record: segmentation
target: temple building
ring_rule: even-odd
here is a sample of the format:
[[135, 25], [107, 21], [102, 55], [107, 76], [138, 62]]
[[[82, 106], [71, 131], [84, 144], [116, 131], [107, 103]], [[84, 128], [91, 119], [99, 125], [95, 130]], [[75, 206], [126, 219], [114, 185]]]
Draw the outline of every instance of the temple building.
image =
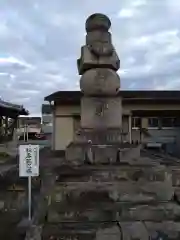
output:
[[14, 104], [4, 101], [0, 99], [0, 142], [2, 143], [13, 140], [14, 130], [17, 128], [18, 124], [18, 119], [19, 115], [27, 115], [29, 114], [27, 110], [21, 105]]
[[[152, 143], [168, 143], [171, 147], [171, 151], [177, 151], [180, 137], [180, 91], [153, 91], [121, 90], [119, 93], [122, 98], [122, 133], [123, 141], [131, 142]], [[53, 132], [52, 141], [52, 149], [64, 152], [65, 149], [70, 142], [78, 138], [78, 129], [80, 125], [80, 101], [83, 94], [79, 91], [59, 91], [45, 97], [45, 101], [50, 102], [52, 111]]]

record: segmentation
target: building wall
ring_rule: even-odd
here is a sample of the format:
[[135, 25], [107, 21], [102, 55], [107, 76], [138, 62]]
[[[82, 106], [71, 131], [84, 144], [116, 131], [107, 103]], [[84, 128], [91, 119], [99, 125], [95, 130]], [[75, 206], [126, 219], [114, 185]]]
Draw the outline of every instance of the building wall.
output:
[[[68, 144], [76, 138], [76, 132], [80, 124], [80, 117], [78, 120], [77, 116], [80, 116], [80, 106], [61, 106], [55, 105], [54, 110], [54, 117], [53, 115], [54, 120], [53, 137], [53, 142], [52, 146], [53, 150], [65, 150]], [[180, 110], [180, 105], [164, 105], [160, 104], [152, 105], [127, 105], [123, 106], [123, 112], [129, 112], [132, 110], [170, 110]], [[155, 138], [162, 139], [162, 141], [174, 141], [180, 133], [174, 127], [170, 129], [148, 129], [149, 134]], [[132, 141], [144, 142], [147, 141], [147, 136], [140, 134], [140, 130], [137, 128], [132, 128], [132, 133], [131, 135]], [[122, 122], [123, 132], [127, 133], [123, 138], [128, 141], [130, 139], [129, 128], [129, 116], [123, 116]], [[148, 118], [142, 118], [142, 127], [147, 129], [148, 125]]]
[[53, 115], [51, 114], [42, 114], [42, 132], [46, 134], [52, 134], [53, 130]]
[[61, 116], [63, 117], [55, 117], [55, 124], [54, 139], [54, 143], [53, 150], [64, 150], [69, 143], [73, 140], [74, 130], [73, 122], [73, 118], [69, 116], [65, 117]]

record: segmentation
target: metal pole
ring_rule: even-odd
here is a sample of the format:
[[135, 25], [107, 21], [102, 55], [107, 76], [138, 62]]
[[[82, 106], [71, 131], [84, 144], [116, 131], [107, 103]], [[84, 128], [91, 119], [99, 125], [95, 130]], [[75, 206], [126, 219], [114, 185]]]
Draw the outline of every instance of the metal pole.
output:
[[28, 204], [29, 208], [28, 211], [29, 209], [28, 214], [28, 218], [30, 222], [31, 220], [31, 176], [29, 176], [28, 179]]
[[28, 135], [29, 130], [28, 125], [26, 125], [26, 129], [27, 141], [29, 140]]
[[[31, 189], [32, 191], [31, 182], [31, 176], [29, 176], [28, 179], [28, 218], [30, 222], [31, 220], [31, 209], [32, 201], [31, 203], [32, 198], [31, 193], [32, 195]], [[28, 141], [29, 140], [28, 135], [28, 125], [26, 125], [26, 141]]]
[[23, 131], [24, 139], [24, 143], [26, 140], [26, 125], [24, 125], [24, 133]]
[[133, 116], [129, 115], [129, 139], [130, 145], [132, 142], [132, 117]]

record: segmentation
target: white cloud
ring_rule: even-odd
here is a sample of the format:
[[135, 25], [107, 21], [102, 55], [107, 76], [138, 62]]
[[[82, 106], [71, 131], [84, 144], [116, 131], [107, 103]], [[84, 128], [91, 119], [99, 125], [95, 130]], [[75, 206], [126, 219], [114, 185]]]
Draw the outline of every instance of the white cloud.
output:
[[28, 0], [20, 2], [16, 1], [0, 0], [0, 95], [5, 100], [13, 101], [24, 105], [29, 109], [32, 114], [39, 114], [44, 96], [50, 94], [55, 91], [67, 89], [70, 90], [79, 89], [78, 82], [80, 77], [77, 72], [76, 59], [79, 58], [81, 45], [85, 43], [85, 21], [88, 16], [95, 12], [101, 12], [107, 14], [110, 18], [112, 22], [112, 36], [113, 42], [121, 61], [121, 68], [118, 72], [121, 77], [121, 86], [125, 89], [180, 89], [180, 29], [179, 25], [180, 5], [177, 0], [166, 0], [162, 1], [152, 0], [138, 0], [114, 1], [104, 0], [103, 3], [94, 0], [88, 1], [76, 0], [78, 1], [70, 1], [56, 0], [52, 1]]
[[129, 18], [133, 17], [134, 13], [134, 10], [132, 9], [121, 9], [120, 12], [119, 12], [117, 17], [122, 18]]

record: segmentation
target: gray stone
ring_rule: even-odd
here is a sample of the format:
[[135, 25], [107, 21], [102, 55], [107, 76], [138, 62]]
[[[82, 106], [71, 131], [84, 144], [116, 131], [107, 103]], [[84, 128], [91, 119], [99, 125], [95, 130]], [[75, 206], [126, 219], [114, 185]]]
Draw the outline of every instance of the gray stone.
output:
[[68, 162], [70, 162], [71, 165], [80, 165], [84, 164], [85, 156], [85, 154], [88, 148], [87, 144], [81, 145], [83, 144], [77, 143], [71, 143], [67, 146], [66, 151], [66, 156], [65, 154], [66, 158], [67, 163]]
[[96, 238], [94, 239], [99, 240], [110, 240], [108, 239], [115, 240], [124, 240], [122, 239], [121, 238], [121, 234], [120, 230], [117, 225], [114, 226], [110, 228], [101, 229], [97, 229], [99, 230], [96, 232]]
[[112, 69], [116, 71], [119, 69], [120, 65], [119, 59], [116, 53], [116, 52], [113, 51], [112, 55], [110, 58], [106, 56], [103, 56], [99, 59], [97, 59], [97, 57], [91, 53], [90, 49], [86, 46], [83, 46], [81, 49], [81, 59], [80, 57], [77, 61], [78, 71], [80, 75], [84, 74], [86, 71], [92, 68], [98, 68], [99, 64], [100, 65], [104, 68], [107, 68]]
[[148, 231], [149, 235], [150, 236], [152, 240], [160, 239], [165, 240], [163, 239], [172, 240], [179, 240], [180, 238], [180, 223], [178, 222], [168, 221], [164, 221], [160, 223], [158, 222], [145, 222], [146, 227]]
[[125, 204], [123, 205], [122, 210], [119, 215], [119, 219], [121, 219], [121, 221], [151, 221], [155, 220], [160, 222], [165, 220], [176, 220], [180, 218], [180, 206], [176, 204], [172, 203], [166, 203], [160, 202], [160, 203], [156, 205], [152, 205], [148, 204], [147, 205], [141, 204], [130, 206]]
[[27, 231], [26, 235], [25, 240], [41, 240], [42, 238], [42, 226], [40, 226], [32, 225], [28, 231]]
[[143, 222], [119, 222], [119, 226], [121, 227], [122, 231], [123, 240], [137, 240], [135, 239], [142, 240], [149, 240], [149, 234], [146, 228], [146, 227]]
[[172, 178], [173, 186], [178, 187], [180, 187], [180, 170], [177, 166], [175, 169], [172, 169]]
[[5, 206], [5, 202], [4, 201], [0, 201], [0, 211], [2, 211], [3, 210]]
[[84, 184], [84, 182], [68, 182], [59, 184], [59, 186], [61, 186], [63, 190], [64, 198], [66, 195], [66, 198], [70, 196], [75, 200], [77, 195], [77, 197], [81, 195], [81, 193], [86, 194], [89, 192], [96, 192], [100, 194], [104, 192], [106, 192], [111, 200], [115, 201], [130, 202], [136, 202], [140, 201], [140, 202], [144, 201], [145, 202], [158, 200], [156, 201], [168, 201], [172, 199], [174, 192], [174, 190], [166, 181], [162, 182], [144, 182], [144, 181], [138, 184], [135, 182], [120, 182], [122, 183], [116, 182], [98, 182], [100, 181], [95, 182], [89, 181], [88, 183]]
[[31, 219], [30, 221], [27, 217], [22, 219], [21, 220], [17, 225], [17, 229], [19, 233], [26, 233], [26, 232], [29, 228], [31, 225]]
[[107, 16], [103, 14], [99, 13], [96, 13], [91, 15], [87, 18], [86, 22], [85, 27], [86, 25], [86, 30], [87, 32], [91, 32], [97, 30], [99, 30], [108, 31], [111, 25], [111, 22]]
[[116, 72], [110, 69], [103, 68], [99, 69], [98, 69], [94, 68], [96, 69], [91, 69], [85, 72], [82, 76], [80, 80], [80, 87], [83, 93], [84, 93], [87, 95], [97, 95], [95, 94], [104, 95], [108, 95], [110, 96], [118, 93], [120, 86], [120, 79]]
[[121, 115], [122, 111], [121, 102], [121, 97], [101, 98], [100, 99], [96, 97], [93, 98], [83, 97], [81, 101], [81, 127], [83, 128], [102, 129], [106, 130], [106, 128], [121, 128], [121, 121], [122, 123]]
[[[76, 142], [87, 143], [90, 139], [94, 146], [95, 145], [112, 145], [112, 143], [119, 147], [121, 146], [121, 142], [120, 144], [121, 139], [121, 135], [122, 131], [118, 128], [114, 128], [102, 129], [104, 128], [93, 130], [95, 129], [87, 128], [80, 128], [78, 132], [79, 137], [77, 141], [74, 142]], [[124, 143], [123, 146], [124, 148]]]
[[172, 203], [166, 203], [162, 202], [158, 204], [144, 204], [140, 203], [134, 204], [115, 202], [113, 203], [109, 202], [104, 203], [100, 204], [87, 204], [86, 208], [80, 205], [76, 205], [76, 209], [74, 209], [74, 206], [61, 204], [53, 204], [48, 211], [48, 223], [69, 222], [101, 222], [112, 222], [117, 220], [122, 221], [152, 221], [155, 219], [159, 222], [166, 220], [175, 220], [175, 221], [180, 219], [180, 206], [176, 204]]
[[[88, 46], [93, 45], [94, 42], [98, 42], [102, 44], [105, 43], [109, 44], [112, 48], [111, 34], [111, 33], [103, 31], [103, 32], [98, 30], [94, 30], [96, 31], [88, 32], [88, 34], [86, 36], [86, 45]], [[112, 49], [111, 50], [110, 55], [112, 54]]]
[[180, 221], [180, 193], [179, 170], [178, 166], [172, 168], [164, 166], [171, 162], [167, 159], [152, 157], [141, 157], [141, 151], [142, 146], [123, 142], [122, 109], [121, 98], [118, 93], [120, 86], [120, 79], [116, 72], [120, 66], [120, 62], [116, 52], [112, 43], [111, 35], [108, 31], [111, 25], [110, 19], [102, 14], [94, 14], [87, 19], [86, 26], [87, 35], [86, 38], [86, 45], [82, 46], [80, 59], [78, 59], [78, 70], [80, 75], [83, 74], [80, 81], [80, 85], [83, 96], [81, 100], [81, 118], [79, 134], [72, 143], [69, 144], [66, 150], [66, 159], [60, 163], [59, 174], [59, 182], [56, 182], [51, 198], [51, 202], [47, 210], [47, 220], [43, 230], [43, 239], [54, 239], [52, 237], [59, 239], [99, 240], [110, 239], [135, 240], [180, 239], [180, 223], [175, 221]]

